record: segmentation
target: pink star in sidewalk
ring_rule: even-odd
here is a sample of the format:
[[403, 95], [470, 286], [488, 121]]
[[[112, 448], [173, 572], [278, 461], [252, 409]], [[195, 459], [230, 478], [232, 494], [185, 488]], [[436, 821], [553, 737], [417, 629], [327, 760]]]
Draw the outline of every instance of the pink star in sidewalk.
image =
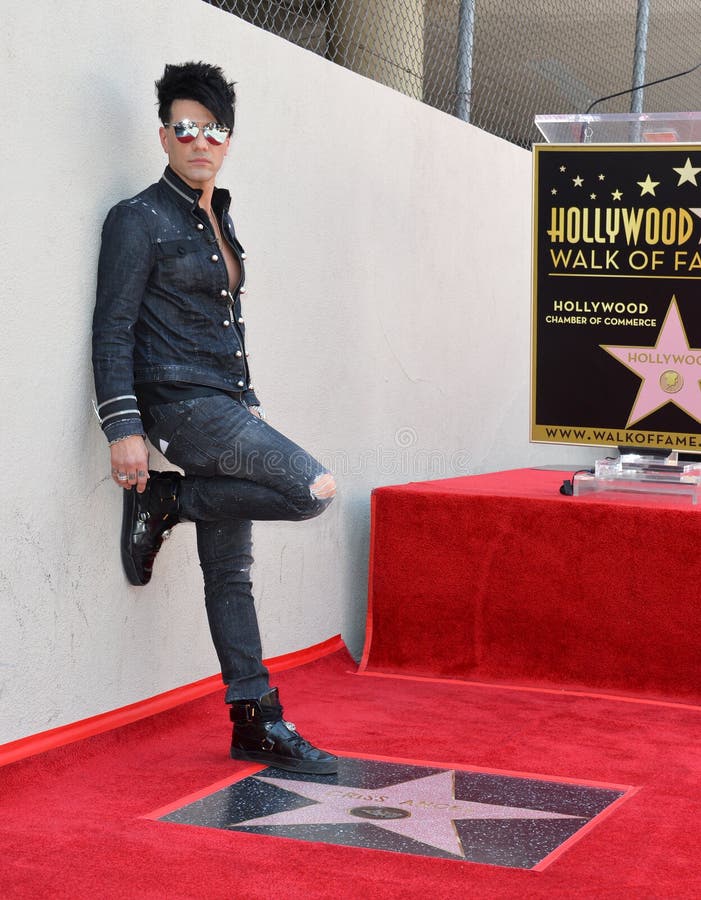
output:
[[701, 423], [701, 349], [690, 348], [675, 296], [673, 296], [655, 346], [599, 346], [640, 377], [642, 381], [626, 425], [628, 427], [668, 403], [673, 403], [697, 421]]
[[455, 798], [454, 772], [451, 770], [368, 791], [348, 786], [284, 780], [263, 776], [254, 776], [260, 781], [313, 801], [310, 805], [265, 816], [260, 816], [228, 826], [234, 829], [249, 826], [309, 825], [324, 824], [369, 824], [464, 858], [465, 853], [454, 824], [455, 819], [492, 820], [578, 819], [582, 817], [536, 809], [460, 800]]

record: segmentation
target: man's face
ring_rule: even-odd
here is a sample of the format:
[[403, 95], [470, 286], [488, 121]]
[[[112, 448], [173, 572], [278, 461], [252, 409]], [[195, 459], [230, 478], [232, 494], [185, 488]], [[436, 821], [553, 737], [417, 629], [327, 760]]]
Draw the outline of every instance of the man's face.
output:
[[[213, 187], [214, 181], [227, 153], [230, 141], [230, 135], [221, 146], [212, 144], [205, 139], [201, 128], [196, 139], [184, 144], [177, 140], [172, 127], [160, 127], [159, 132], [161, 143], [168, 156], [170, 166], [187, 184], [196, 189], [205, 189], [210, 182]], [[194, 100], [177, 100], [172, 103], [170, 118], [170, 123], [176, 123], [185, 120], [191, 120], [202, 126], [207, 123], [216, 122], [216, 118], [206, 107]]]

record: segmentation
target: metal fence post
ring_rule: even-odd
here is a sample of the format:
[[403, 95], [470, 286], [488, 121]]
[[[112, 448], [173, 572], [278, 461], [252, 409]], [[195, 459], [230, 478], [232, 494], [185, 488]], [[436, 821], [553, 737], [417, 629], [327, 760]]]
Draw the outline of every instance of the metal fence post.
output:
[[474, 34], [475, 8], [476, 0], [460, 0], [458, 34], [455, 112], [455, 116], [467, 122], [471, 120], [472, 92], [472, 77]]
[[[647, 49], [647, 41], [649, 26], [650, 0], [638, 0], [637, 9], [635, 42], [632, 86], [641, 85], [645, 82], [645, 76]], [[642, 89], [632, 91], [630, 113], [642, 113], [643, 109], [644, 93]]]

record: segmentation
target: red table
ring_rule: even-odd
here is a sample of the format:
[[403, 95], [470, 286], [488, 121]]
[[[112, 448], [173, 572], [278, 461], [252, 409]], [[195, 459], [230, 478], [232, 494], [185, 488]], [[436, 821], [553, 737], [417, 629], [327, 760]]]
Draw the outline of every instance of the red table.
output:
[[522, 469], [490, 474], [380, 488], [373, 492], [368, 627], [363, 669], [423, 675], [553, 685], [701, 700], [701, 510], [678, 498], [601, 495], [565, 498], [558, 491], [566, 472]]

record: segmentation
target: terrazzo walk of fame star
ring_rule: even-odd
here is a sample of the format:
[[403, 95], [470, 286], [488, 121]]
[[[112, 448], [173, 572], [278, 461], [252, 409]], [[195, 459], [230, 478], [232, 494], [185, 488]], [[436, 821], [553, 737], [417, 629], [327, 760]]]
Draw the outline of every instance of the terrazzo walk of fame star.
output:
[[224, 786], [214, 786], [148, 817], [161, 821], [240, 832], [387, 851], [525, 869], [539, 869], [551, 857], [627, 794], [628, 787], [579, 785], [568, 782], [376, 760], [341, 757], [336, 776], [303, 775], [270, 768], [245, 773]]

